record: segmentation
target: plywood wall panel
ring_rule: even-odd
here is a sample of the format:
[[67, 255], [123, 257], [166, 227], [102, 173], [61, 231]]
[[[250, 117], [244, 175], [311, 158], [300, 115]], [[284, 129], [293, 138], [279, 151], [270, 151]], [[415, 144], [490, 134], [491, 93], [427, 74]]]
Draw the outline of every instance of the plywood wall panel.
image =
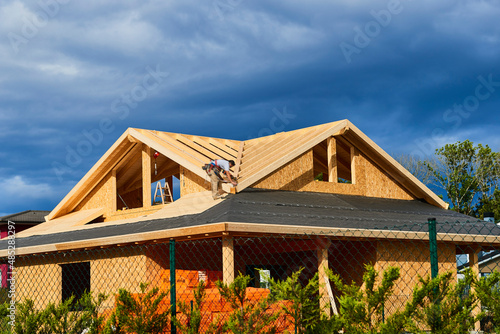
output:
[[293, 191], [301, 191], [314, 179], [313, 164], [313, 154], [311, 150], [293, 160], [252, 186], [254, 188], [286, 190]]
[[187, 169], [181, 166], [180, 167], [180, 196], [182, 197], [189, 194], [202, 192], [204, 191], [211, 190], [211, 185], [210, 180], [208, 176], [204, 179]]
[[115, 190], [112, 188], [115, 183], [112, 177], [111, 172], [107, 176], [102, 179], [99, 183], [80, 203], [73, 211], [77, 211], [89, 209], [101, 208], [105, 208], [105, 214], [111, 213], [115, 211], [115, 198], [113, 198], [115, 195]]
[[[401, 277], [397, 280], [391, 301], [393, 312], [398, 307], [402, 307], [411, 297], [413, 289], [419, 282], [419, 277], [425, 277], [430, 276], [431, 272], [429, 243], [422, 241], [379, 241], [377, 246], [375, 267], [376, 271], [380, 273], [391, 266], [400, 268]], [[438, 267], [439, 273], [452, 271], [456, 276], [456, 251], [454, 245], [445, 243], [438, 243]]]
[[353, 165], [355, 178], [355, 184], [350, 184], [333, 182], [319, 181], [314, 181], [313, 158], [313, 150], [310, 150], [282, 167], [268, 176], [253, 185], [254, 188], [295, 191], [303, 191], [329, 193], [375, 197], [397, 199], [411, 200], [415, 198], [405, 189], [356, 149], [353, 161]]

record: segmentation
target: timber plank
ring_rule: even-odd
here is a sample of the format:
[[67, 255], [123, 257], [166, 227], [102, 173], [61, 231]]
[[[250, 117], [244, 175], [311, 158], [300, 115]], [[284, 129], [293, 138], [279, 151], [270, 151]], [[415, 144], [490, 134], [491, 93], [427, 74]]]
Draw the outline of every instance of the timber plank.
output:
[[204, 161], [209, 160], [206, 162], [213, 160], [222, 158], [222, 156], [214, 153], [215, 152], [210, 151], [204, 147], [183, 135], [176, 135], [176, 139], [180, 142], [203, 155], [204, 157]]
[[231, 160], [235, 158], [235, 156], [231, 155], [219, 148], [213, 145], [213, 144], [206, 140], [201, 137], [195, 136], [194, 136], [192, 140], [199, 145], [203, 147], [226, 160]]
[[319, 132], [311, 131], [303, 134], [301, 138], [297, 138], [294, 143], [290, 145], [284, 150], [270, 152], [265, 155], [255, 163], [252, 164], [251, 168], [247, 168], [248, 174], [242, 175], [243, 179], [241, 189], [239, 184], [237, 190], [238, 192], [256, 182], [266, 175], [277, 169], [314, 146], [328, 137], [339, 132], [342, 129], [343, 123], [339, 123], [338, 125], [332, 128], [330, 126], [320, 127], [324, 131]]
[[132, 144], [128, 139], [129, 131], [131, 129], [127, 129], [111, 147], [106, 152], [98, 161], [73, 188], [51, 212], [47, 217], [48, 220], [54, 219], [70, 212], [92, 191], [93, 187], [99, 183], [122, 157], [128, 153], [128, 150]]
[[203, 163], [205, 159], [203, 155], [198, 152], [195, 151], [188, 146], [179, 142], [174, 138], [161, 132], [154, 132], [153, 134], [155, 135], [169, 145], [174, 148], [182, 154], [194, 160], [191, 161], [195, 161], [199, 164]]
[[449, 205], [441, 199], [419, 180], [403, 167], [397, 161], [384, 151], [368, 137], [350, 122], [349, 123], [350, 130], [345, 133], [344, 137], [352, 143], [356, 143], [356, 147], [390, 175], [395, 178], [395, 180], [418, 198], [424, 198], [430, 203], [442, 208], [447, 209]]

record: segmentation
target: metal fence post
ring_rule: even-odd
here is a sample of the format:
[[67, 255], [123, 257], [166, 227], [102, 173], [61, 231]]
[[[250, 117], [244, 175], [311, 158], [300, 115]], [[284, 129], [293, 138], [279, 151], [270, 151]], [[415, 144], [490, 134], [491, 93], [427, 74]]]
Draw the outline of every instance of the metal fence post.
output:
[[173, 320], [176, 316], [176, 289], [175, 256], [175, 240], [170, 240], [170, 249], [169, 253], [170, 259], [170, 290], [171, 312], [171, 333], [174, 334], [176, 333], [176, 328], [175, 324]]
[[431, 273], [431, 277], [434, 278], [438, 275], [438, 263], [437, 244], [437, 240], [436, 219], [434, 218], [429, 218], [428, 221], [429, 237], [430, 251]]

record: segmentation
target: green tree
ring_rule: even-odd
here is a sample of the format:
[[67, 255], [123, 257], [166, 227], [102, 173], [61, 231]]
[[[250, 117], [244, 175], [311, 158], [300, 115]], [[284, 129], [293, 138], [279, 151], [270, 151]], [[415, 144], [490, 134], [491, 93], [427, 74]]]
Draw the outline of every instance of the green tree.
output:
[[79, 334], [85, 331], [85, 333], [98, 333], [104, 320], [103, 316], [98, 314], [100, 307], [106, 298], [105, 294], [100, 294], [95, 301], [91, 293], [85, 293], [78, 301], [74, 302], [74, 296], [58, 304], [50, 303], [43, 312], [42, 318], [44, 323], [48, 328], [50, 333], [55, 334]]
[[168, 291], [161, 291], [157, 286], [147, 291], [148, 283], [141, 283], [140, 286], [141, 293], [134, 296], [128, 291], [124, 289], [120, 289], [116, 301], [116, 308], [106, 323], [105, 333], [109, 334], [114, 333], [157, 334], [165, 332], [169, 324], [170, 312], [170, 308], [166, 308], [165, 310], [161, 310], [160, 306], [166, 299], [168, 295]]
[[467, 270], [464, 274], [464, 279], [459, 280], [456, 284], [452, 284], [454, 277], [453, 273], [449, 272], [438, 275], [435, 279], [425, 278], [420, 278], [420, 285], [415, 288], [413, 292], [412, 301], [409, 303], [416, 311], [411, 322], [409, 322], [408, 330], [415, 333], [425, 333], [429, 330], [433, 333], [440, 334], [467, 333], [474, 328], [474, 324], [485, 315], [481, 312], [475, 315], [473, 311], [479, 307], [479, 301], [476, 294], [472, 293], [470, 288], [475, 282], [475, 275], [471, 270]]
[[28, 299], [21, 303], [16, 304], [16, 319], [13, 328], [14, 333], [19, 334], [41, 334], [50, 333], [50, 332], [45, 323], [45, 313], [43, 310], [39, 310], [35, 309], [33, 301]]
[[484, 219], [484, 213], [489, 212], [493, 213], [497, 222], [500, 217], [500, 189], [496, 188], [491, 196], [488, 196], [484, 198], [481, 198], [477, 206], [476, 213], [479, 218]]
[[421, 160], [409, 154], [398, 154], [394, 155], [394, 159], [398, 162], [413, 175], [419, 180], [423, 183], [427, 185], [431, 182], [432, 174], [430, 170], [427, 167], [426, 161]]
[[204, 299], [206, 294], [206, 286], [205, 281], [201, 280], [198, 284], [196, 288], [193, 292], [194, 299], [193, 306], [184, 302], [185, 301], [179, 301], [177, 304], [179, 311], [187, 316], [187, 321], [183, 322], [178, 319], [178, 317], [174, 317], [174, 322], [177, 328], [181, 333], [188, 334], [196, 334], [200, 332], [200, 328], [202, 319], [202, 314], [201, 310]]
[[500, 273], [497, 271], [486, 277], [482, 277], [481, 279], [474, 283], [474, 290], [480, 300], [482, 308], [485, 311], [486, 329], [493, 330], [498, 334], [500, 331]]
[[226, 322], [221, 326], [214, 324], [209, 331], [214, 333], [227, 332], [239, 334], [276, 333], [276, 328], [273, 323], [278, 318], [279, 314], [272, 314], [268, 312], [269, 306], [269, 302], [267, 298], [254, 302], [247, 301], [247, 287], [252, 278], [248, 276], [244, 276], [240, 273], [229, 285], [219, 280], [216, 285], [220, 294], [230, 305], [233, 310]]
[[434, 185], [443, 189], [447, 197], [451, 203], [451, 209], [467, 215], [478, 215], [481, 210], [481, 203], [487, 204], [492, 200], [500, 178], [500, 154], [491, 150], [487, 145], [483, 147], [480, 143], [476, 146], [468, 140], [452, 144], [447, 144], [443, 147], [436, 150], [436, 155], [435, 159], [424, 162], [432, 176], [431, 180]]
[[[281, 306], [283, 313], [293, 319], [293, 326], [297, 329], [297, 333], [309, 333], [315, 330], [321, 319], [319, 284], [318, 272], [311, 278], [305, 286], [302, 285], [299, 278], [304, 268], [301, 268], [286, 279], [282, 281], [276, 281], [268, 276], [267, 279], [269, 280], [272, 293], [271, 297], [273, 301], [278, 300], [285, 300], [289, 303], [282, 303]], [[260, 275], [264, 275], [262, 271]]]
[[[391, 326], [384, 325], [384, 311], [386, 302], [391, 295], [396, 282], [400, 276], [399, 268], [395, 267], [390, 267], [383, 272], [381, 282], [378, 278], [378, 274], [372, 265], [365, 265], [366, 270], [363, 276], [363, 282], [362, 286], [358, 286], [354, 282], [350, 285], [344, 284], [340, 277], [328, 271], [329, 278], [341, 295], [338, 299], [340, 307], [338, 319], [344, 329], [344, 332], [357, 334], [366, 333], [399, 333], [404, 325], [404, 321], [400, 321], [399, 328], [396, 328], [396, 322], [389, 321]], [[389, 327], [395, 330], [389, 331]], [[379, 284], [375, 283], [379, 280]]]

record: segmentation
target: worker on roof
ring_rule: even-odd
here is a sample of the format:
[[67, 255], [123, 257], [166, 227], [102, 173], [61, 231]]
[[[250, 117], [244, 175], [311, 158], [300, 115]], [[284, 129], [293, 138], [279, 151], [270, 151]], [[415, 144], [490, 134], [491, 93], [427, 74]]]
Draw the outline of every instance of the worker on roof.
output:
[[232, 183], [235, 187], [237, 184], [236, 179], [231, 175], [230, 170], [231, 167], [235, 166], [235, 162], [232, 160], [216, 159], [218, 160], [213, 160], [208, 164], [202, 167], [207, 173], [210, 177], [211, 181], [212, 197], [213, 195], [214, 200], [222, 197], [223, 193], [222, 187], [222, 183]]

